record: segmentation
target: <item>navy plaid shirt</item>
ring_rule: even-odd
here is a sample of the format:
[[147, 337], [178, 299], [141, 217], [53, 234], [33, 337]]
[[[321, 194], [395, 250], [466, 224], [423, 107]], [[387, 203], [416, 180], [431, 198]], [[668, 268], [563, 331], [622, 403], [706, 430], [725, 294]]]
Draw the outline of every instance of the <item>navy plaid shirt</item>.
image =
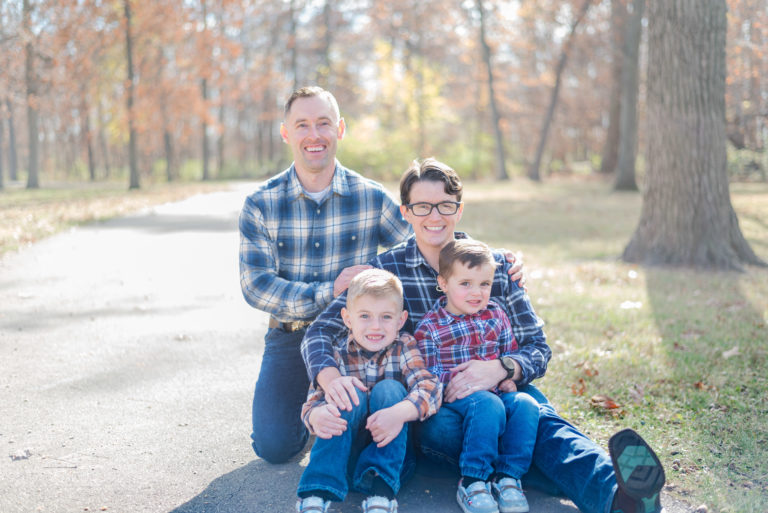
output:
[[380, 246], [388, 248], [404, 240], [412, 230], [401, 214], [397, 201], [379, 184], [345, 168], [337, 162], [328, 196], [319, 204], [305, 195], [293, 165], [264, 183], [246, 199], [239, 218], [240, 240], [240, 282], [243, 295], [251, 306], [271, 314], [280, 321], [309, 320], [318, 315], [333, 299], [333, 282], [343, 268], [364, 263], [375, 256]]
[[[521, 364], [522, 377], [516, 384], [524, 385], [544, 375], [551, 355], [543, 330], [543, 322], [537, 317], [524, 290], [510, 280], [508, 273], [510, 266], [502, 253], [494, 251], [494, 257], [499, 264], [496, 269], [490, 297], [503, 308], [509, 319], [513, 334], [519, 346], [515, 352], [502, 353], [498, 356], [511, 356]], [[437, 290], [437, 273], [427, 262], [417, 248], [415, 237], [411, 236], [407, 241], [373, 259], [369, 264], [392, 272], [402, 281], [404, 289], [404, 308], [410, 313], [402, 330], [411, 333], [443, 293]], [[333, 355], [333, 348], [343, 342], [346, 331], [340, 312], [346, 301], [346, 293], [338, 296], [308, 329], [302, 342], [301, 350], [310, 379], [313, 383], [317, 375], [323, 368], [336, 365]], [[457, 231], [455, 238], [467, 238], [466, 234]]]

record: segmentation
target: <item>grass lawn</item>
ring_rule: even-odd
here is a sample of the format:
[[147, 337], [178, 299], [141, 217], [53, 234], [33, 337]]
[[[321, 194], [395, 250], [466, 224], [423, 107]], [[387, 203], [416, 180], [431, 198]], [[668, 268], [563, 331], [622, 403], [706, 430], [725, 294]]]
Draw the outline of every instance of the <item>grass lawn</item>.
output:
[[[665, 464], [669, 492], [697, 505], [706, 503], [711, 511], [744, 512], [768, 511], [768, 269], [751, 267], [744, 274], [640, 267], [617, 260], [637, 224], [641, 203], [640, 194], [610, 192], [604, 182], [550, 182], [539, 186], [522, 180], [503, 185], [474, 183], [467, 186], [465, 213], [459, 227], [491, 245], [524, 251], [529, 292], [538, 314], [544, 319], [553, 355], [547, 374], [538, 384], [567, 419], [605, 446], [610, 435], [622, 427], [633, 427], [647, 438]], [[735, 184], [730, 189], [743, 231], [758, 255], [768, 262], [768, 184]]]
[[[749, 267], [745, 273], [726, 273], [637, 267], [617, 260], [637, 224], [642, 197], [636, 193], [614, 193], [600, 181], [550, 181], [537, 185], [521, 179], [505, 183], [467, 183], [465, 214], [459, 227], [494, 246], [524, 251], [530, 296], [545, 324], [553, 355], [547, 376], [538, 383], [564, 416], [605, 447], [610, 435], [624, 426], [639, 430], [657, 451], [667, 470], [668, 492], [691, 502], [694, 507], [704, 502], [712, 512], [768, 512], [768, 269]], [[157, 185], [128, 193], [123, 183], [71, 186], [33, 191], [15, 189], [0, 191], [0, 254], [79, 223], [124, 214], [147, 206], [225, 187], [226, 183]], [[758, 255], [768, 261], [768, 184], [733, 184], [732, 197], [743, 230]]]

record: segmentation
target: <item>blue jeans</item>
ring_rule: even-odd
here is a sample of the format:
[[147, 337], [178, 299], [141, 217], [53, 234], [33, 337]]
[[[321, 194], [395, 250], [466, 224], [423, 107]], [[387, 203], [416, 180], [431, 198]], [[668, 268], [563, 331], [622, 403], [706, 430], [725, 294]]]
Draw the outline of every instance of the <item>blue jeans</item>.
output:
[[309, 381], [300, 351], [300, 346], [305, 330], [300, 330], [290, 333], [277, 328], [267, 330], [265, 337], [265, 347], [258, 379], [255, 386], [252, 410], [253, 431], [251, 435], [253, 449], [258, 456], [270, 463], [283, 463], [302, 450], [308, 440], [308, 432], [300, 418], [301, 407], [307, 397]]
[[[545, 489], [551, 493], [559, 492], [570, 498], [581, 511], [588, 513], [603, 513], [610, 508], [617, 486], [613, 467], [609, 455], [569, 423], [559, 416], [543, 394], [533, 384], [520, 387], [519, 392], [525, 392], [539, 402], [539, 421], [531, 468], [524, 478], [526, 485], [534, 485]], [[460, 459], [463, 433], [461, 416], [451, 409], [443, 407], [438, 413], [421, 424], [419, 432], [420, 451], [429, 459], [456, 466]], [[527, 478], [533, 475], [545, 478], [544, 482], [533, 483]]]
[[442, 404], [442, 409], [450, 410], [462, 416], [463, 438], [459, 466], [462, 475], [487, 481], [494, 471], [503, 473], [519, 479], [529, 468], [534, 448], [539, 417], [539, 404], [530, 396], [520, 392], [505, 393], [500, 396], [488, 391], [478, 391], [462, 399]]
[[374, 476], [380, 476], [397, 495], [401, 482], [413, 471], [413, 463], [407, 455], [408, 449], [408, 431], [409, 423], [405, 423], [399, 435], [384, 447], [379, 448], [372, 440], [369, 433], [365, 427], [368, 416], [377, 411], [394, 405], [403, 400], [407, 394], [405, 387], [395, 380], [386, 379], [376, 384], [369, 394], [358, 390], [360, 404], [351, 411], [342, 411], [342, 416], [347, 422], [347, 428], [341, 435], [326, 439], [317, 438], [310, 453], [310, 460], [301, 478], [297, 493], [317, 491], [325, 491], [330, 493], [339, 501], [344, 501], [350, 485], [355, 490], [366, 494], [370, 494]]

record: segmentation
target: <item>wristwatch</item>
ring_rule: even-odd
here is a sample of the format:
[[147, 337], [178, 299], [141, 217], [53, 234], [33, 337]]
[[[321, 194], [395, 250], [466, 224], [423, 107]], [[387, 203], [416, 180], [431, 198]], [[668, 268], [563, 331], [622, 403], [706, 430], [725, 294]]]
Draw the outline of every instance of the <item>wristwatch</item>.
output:
[[500, 358], [500, 362], [503, 368], [507, 371], [507, 375], [505, 379], [509, 379], [513, 377], [515, 373], [515, 361], [512, 357], [508, 356], [503, 356]]

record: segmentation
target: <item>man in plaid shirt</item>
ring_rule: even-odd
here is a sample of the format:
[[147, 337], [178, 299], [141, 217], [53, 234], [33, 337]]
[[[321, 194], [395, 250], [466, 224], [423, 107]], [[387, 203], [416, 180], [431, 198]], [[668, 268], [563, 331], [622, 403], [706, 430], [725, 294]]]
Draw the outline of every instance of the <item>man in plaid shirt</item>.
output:
[[[444, 401], [450, 402], [467, 396], [475, 390], [490, 390], [511, 377], [519, 390], [528, 393], [540, 403], [540, 416], [531, 472], [544, 480], [550, 491], [553, 486], [569, 498], [584, 512], [603, 513], [616, 511], [654, 513], [661, 511], [659, 494], [665, 480], [663, 468], [654, 452], [638, 434], [626, 428], [609, 440], [610, 455], [561, 417], [531, 381], [544, 375], [551, 353], [542, 330], [543, 324], [534, 312], [526, 294], [507, 274], [508, 263], [498, 267], [494, 275], [491, 298], [505, 309], [518, 345], [518, 350], [510, 354], [512, 371], [506, 370], [498, 359], [488, 361], [472, 360], [454, 376], [444, 391]], [[453, 231], [462, 214], [462, 183], [450, 167], [431, 158], [411, 166], [402, 177], [400, 187], [401, 211], [415, 232], [407, 241], [370, 261], [373, 266], [388, 270], [400, 278], [403, 284], [405, 305], [410, 317], [403, 329], [412, 330], [440, 296], [437, 286], [438, 255], [442, 247], [455, 238], [467, 236]], [[345, 299], [343, 293], [334, 300], [310, 327], [300, 348], [311, 379], [325, 389], [326, 399], [343, 409], [351, 408], [350, 394], [356, 394], [355, 388], [341, 379], [333, 357], [333, 348], [343, 327], [338, 318]], [[444, 407], [419, 427], [420, 450], [426, 456], [456, 465], [460, 457], [462, 436], [462, 418]], [[626, 448], [642, 458], [622, 458]], [[625, 465], [630, 460], [643, 462], [635, 466]], [[614, 465], [624, 471], [615, 473]]]
[[317, 87], [309, 87], [295, 91], [285, 104], [285, 117], [281, 129], [282, 138], [290, 146], [294, 161], [291, 167], [267, 181], [247, 198], [240, 215], [240, 282], [243, 295], [251, 306], [270, 314], [269, 329], [265, 337], [265, 348], [253, 401], [253, 447], [257, 455], [272, 463], [282, 463], [304, 448], [308, 435], [299, 414], [309, 384], [298, 349], [307, 325], [346, 287], [353, 276], [369, 266], [363, 264], [375, 256], [379, 247], [391, 247], [411, 233], [395, 201], [381, 185], [343, 167], [335, 158], [338, 141], [342, 139], [346, 128], [335, 99], [329, 92]]
[[[309, 461], [298, 488], [297, 512], [326, 511], [330, 501], [344, 501], [349, 487], [347, 476], [351, 475], [351, 487], [369, 496], [363, 503], [363, 511], [397, 512], [397, 502], [395, 497], [400, 488], [402, 478], [410, 473], [412, 462], [406, 461], [409, 421], [423, 420], [436, 413], [441, 401], [441, 387], [436, 378], [427, 370], [414, 338], [406, 333], [398, 333], [408, 315], [403, 309], [402, 286], [399, 280], [389, 272], [378, 269], [368, 269], [358, 274], [351, 282], [347, 293], [348, 307], [341, 310], [343, 322], [349, 330], [346, 341], [334, 349], [334, 358], [344, 379], [356, 388], [355, 405], [350, 411], [341, 411], [326, 401], [323, 390], [311, 385], [308, 398], [302, 409], [302, 418], [308, 429], [317, 436]], [[352, 447], [362, 447], [359, 455]]]

